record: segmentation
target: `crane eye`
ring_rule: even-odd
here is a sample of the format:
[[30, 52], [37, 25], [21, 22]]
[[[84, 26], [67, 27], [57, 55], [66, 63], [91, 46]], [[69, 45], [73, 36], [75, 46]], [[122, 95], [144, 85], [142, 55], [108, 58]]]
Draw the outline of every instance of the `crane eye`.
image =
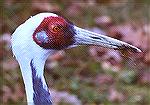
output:
[[58, 31], [62, 30], [62, 26], [52, 26], [53, 33], [54, 32], [60, 32]]

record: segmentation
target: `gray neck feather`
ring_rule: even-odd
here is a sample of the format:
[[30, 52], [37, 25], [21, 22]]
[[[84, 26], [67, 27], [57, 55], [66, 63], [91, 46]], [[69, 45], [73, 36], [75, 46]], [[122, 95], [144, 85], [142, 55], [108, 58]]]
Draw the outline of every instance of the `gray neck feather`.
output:
[[47, 85], [43, 85], [44, 83], [43, 84], [43, 79], [41, 79], [45, 77], [44, 76], [42, 77], [38, 77], [37, 75], [37, 71], [35, 66], [34, 65], [34, 60], [32, 59], [30, 63], [32, 75], [33, 89], [34, 93], [33, 94], [33, 99], [34, 105], [52, 105], [51, 97], [48, 89]]

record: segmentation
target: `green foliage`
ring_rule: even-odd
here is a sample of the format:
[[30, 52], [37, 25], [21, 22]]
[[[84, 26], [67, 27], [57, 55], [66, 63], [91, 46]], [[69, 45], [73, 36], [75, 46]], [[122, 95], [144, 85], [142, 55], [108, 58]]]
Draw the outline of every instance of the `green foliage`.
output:
[[132, 71], [122, 71], [119, 75], [119, 79], [123, 82], [127, 84], [130, 84], [135, 82], [136, 78], [136, 73], [135, 72], [131, 70]]

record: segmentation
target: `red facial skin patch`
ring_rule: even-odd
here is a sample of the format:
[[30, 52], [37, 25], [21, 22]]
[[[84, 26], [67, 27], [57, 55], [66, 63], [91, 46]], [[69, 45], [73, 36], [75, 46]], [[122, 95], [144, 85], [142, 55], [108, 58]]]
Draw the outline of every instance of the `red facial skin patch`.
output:
[[52, 16], [44, 18], [40, 25], [38, 26], [33, 34], [33, 40], [40, 46], [46, 49], [54, 49], [58, 50], [66, 48], [70, 45], [72, 45], [74, 42], [74, 36], [75, 32], [74, 31], [73, 24], [72, 24], [64, 19], [64, 18], [57, 16], [59, 17], [55, 17]]

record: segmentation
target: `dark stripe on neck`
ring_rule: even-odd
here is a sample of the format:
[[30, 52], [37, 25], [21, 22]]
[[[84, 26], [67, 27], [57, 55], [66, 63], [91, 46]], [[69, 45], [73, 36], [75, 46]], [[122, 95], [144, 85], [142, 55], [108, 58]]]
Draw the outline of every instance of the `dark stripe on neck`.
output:
[[43, 84], [41, 78], [37, 77], [36, 70], [37, 72], [35, 65], [34, 67], [33, 58], [30, 63], [31, 68], [32, 72], [32, 76], [33, 88], [34, 94], [33, 92], [33, 97], [34, 105], [52, 105], [50, 94], [48, 88], [46, 90], [43, 86]]

